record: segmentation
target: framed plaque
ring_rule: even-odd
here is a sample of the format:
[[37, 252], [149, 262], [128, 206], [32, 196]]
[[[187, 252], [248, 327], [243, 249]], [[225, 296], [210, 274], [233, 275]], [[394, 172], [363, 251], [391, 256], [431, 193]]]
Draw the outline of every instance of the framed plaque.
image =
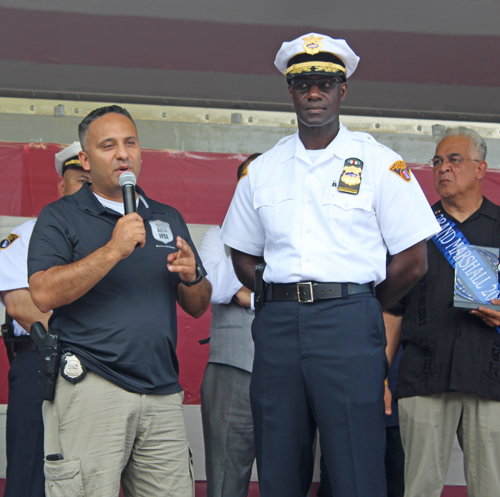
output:
[[494, 305], [490, 303], [490, 299], [497, 299], [500, 297], [499, 278], [499, 255], [500, 249], [470, 245], [463, 245], [455, 257], [454, 307], [470, 309], [476, 309], [480, 307], [489, 307], [500, 312], [500, 305]]

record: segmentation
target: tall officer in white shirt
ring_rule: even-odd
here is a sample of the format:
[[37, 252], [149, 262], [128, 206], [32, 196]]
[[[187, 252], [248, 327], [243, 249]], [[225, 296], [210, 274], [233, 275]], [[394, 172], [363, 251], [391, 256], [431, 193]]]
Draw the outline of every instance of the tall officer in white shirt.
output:
[[[383, 383], [387, 372], [386, 341], [381, 311], [406, 293], [427, 269], [425, 239], [440, 230], [419, 185], [401, 157], [366, 134], [348, 131], [339, 121], [340, 105], [347, 93], [346, 78], [352, 74], [360, 60], [344, 41], [313, 33], [283, 44], [274, 63], [287, 79], [290, 94], [298, 119], [298, 134], [285, 138], [249, 166], [247, 176], [240, 181], [222, 229], [222, 241], [232, 248], [233, 263], [240, 281], [249, 288], [254, 288], [254, 266], [265, 260], [266, 304], [251, 326], [256, 350], [250, 389], [261, 497], [304, 497], [309, 489], [313, 467], [312, 445], [317, 425], [334, 496], [339, 497], [385, 497]], [[394, 257], [386, 269], [387, 250]]]
[[[30, 239], [36, 220], [30, 220], [14, 229], [8, 238], [0, 242], [0, 302], [6, 306], [8, 314], [13, 318], [12, 328], [16, 339], [9, 345], [14, 355], [8, 375], [9, 393], [6, 424], [7, 466], [5, 497], [40, 497], [45, 496], [43, 466], [43, 437], [42, 400], [38, 392], [38, 354], [33, 341], [29, 338], [28, 331], [34, 322], [41, 321], [46, 327], [51, 313], [41, 313], [34, 304], [29, 293], [27, 273], [27, 252]], [[82, 149], [77, 141], [55, 155], [56, 170], [59, 175], [57, 186], [58, 192], [61, 196], [72, 194], [79, 190], [84, 182], [90, 182], [90, 174], [82, 169], [77, 153]]]

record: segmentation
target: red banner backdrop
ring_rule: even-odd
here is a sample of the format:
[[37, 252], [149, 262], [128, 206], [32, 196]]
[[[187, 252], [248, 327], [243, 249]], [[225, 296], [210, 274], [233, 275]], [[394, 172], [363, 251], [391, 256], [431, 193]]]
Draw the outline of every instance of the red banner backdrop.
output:
[[[237, 166], [248, 156], [237, 154], [200, 153], [174, 151], [142, 150], [142, 170], [138, 183], [150, 197], [173, 206], [181, 211], [187, 223], [206, 224], [220, 224], [224, 218], [235, 188]], [[30, 144], [0, 142], [0, 215], [36, 217], [45, 204], [57, 200], [56, 182], [58, 177], [54, 165], [54, 155], [64, 147], [57, 144], [36, 143]]]
[[[181, 212], [188, 223], [197, 224], [220, 224], [224, 218], [235, 188], [237, 166], [247, 157], [243, 155], [171, 151], [142, 150], [143, 164], [139, 184], [151, 198], [174, 206]], [[29, 217], [38, 215], [44, 205], [57, 199], [56, 185], [57, 177], [54, 165], [54, 154], [63, 149], [62, 145], [41, 143], [29, 144], [0, 142], [0, 215]], [[178, 344], [177, 351], [181, 368], [180, 381], [185, 391], [185, 404], [196, 404], [200, 403], [199, 390], [208, 355], [209, 345], [199, 345], [198, 340], [205, 338], [209, 335], [210, 311], [197, 321], [178, 308]], [[410, 164], [430, 203], [437, 201], [439, 197], [435, 191], [432, 170], [428, 165]], [[483, 184], [483, 193], [491, 200], [500, 205], [500, 171], [494, 170], [488, 172]], [[0, 351], [0, 403], [7, 404], [7, 377], [8, 365], [5, 351]]]

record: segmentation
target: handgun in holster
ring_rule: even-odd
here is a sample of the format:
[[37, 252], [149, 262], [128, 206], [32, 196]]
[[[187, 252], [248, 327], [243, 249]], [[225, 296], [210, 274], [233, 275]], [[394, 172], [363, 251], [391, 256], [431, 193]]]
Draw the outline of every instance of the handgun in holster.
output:
[[14, 334], [13, 320], [6, 312], [5, 317], [5, 323], [1, 325], [1, 331], [5, 346], [9, 362], [10, 365], [15, 356], [14, 345], [16, 338]]
[[30, 329], [30, 335], [38, 348], [39, 354], [38, 375], [39, 393], [42, 399], [50, 401], [54, 399], [56, 382], [59, 370], [61, 354], [59, 339], [58, 335], [46, 331], [44, 325], [39, 322], [35, 322]]
[[261, 263], [255, 266], [255, 291], [254, 298], [255, 316], [261, 311], [265, 304], [265, 296], [266, 284], [263, 279], [263, 274], [265, 269], [266, 263]]

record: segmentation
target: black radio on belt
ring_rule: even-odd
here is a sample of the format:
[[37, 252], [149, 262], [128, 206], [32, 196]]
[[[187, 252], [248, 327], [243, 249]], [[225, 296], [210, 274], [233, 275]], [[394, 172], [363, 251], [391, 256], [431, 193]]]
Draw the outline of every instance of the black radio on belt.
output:
[[54, 400], [55, 388], [61, 355], [59, 339], [58, 335], [51, 333], [47, 333], [43, 324], [39, 322], [35, 322], [30, 329], [30, 335], [37, 346], [39, 351], [38, 381], [39, 387], [39, 393], [42, 399], [47, 400]]
[[266, 263], [261, 263], [255, 266], [255, 289], [254, 298], [255, 316], [261, 311], [265, 304], [265, 294], [266, 284], [263, 279], [263, 274], [265, 269]]
[[14, 353], [13, 346], [15, 339], [12, 321], [12, 319], [6, 312], [6, 322], [1, 325], [1, 331], [7, 353], [9, 364], [12, 363], [15, 354]]

